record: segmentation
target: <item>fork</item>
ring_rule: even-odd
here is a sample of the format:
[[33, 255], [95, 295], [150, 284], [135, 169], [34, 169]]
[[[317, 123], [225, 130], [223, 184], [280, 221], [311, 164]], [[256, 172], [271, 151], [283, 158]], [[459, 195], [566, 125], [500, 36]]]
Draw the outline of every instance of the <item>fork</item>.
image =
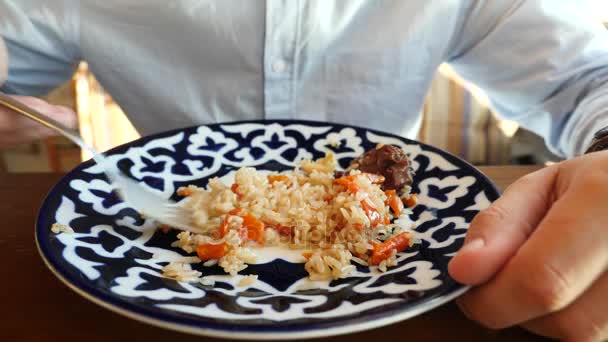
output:
[[71, 129], [49, 117], [7, 95], [0, 93], [0, 105], [24, 116], [58, 132], [82, 148], [91, 152], [93, 160], [103, 168], [105, 173], [121, 199], [129, 206], [135, 209], [144, 216], [171, 227], [196, 233], [201, 232], [193, 226], [192, 215], [190, 210], [169, 199], [164, 198], [146, 188], [136, 181], [123, 173], [116, 165], [111, 163], [103, 154], [97, 152], [95, 148], [85, 142], [77, 131]]

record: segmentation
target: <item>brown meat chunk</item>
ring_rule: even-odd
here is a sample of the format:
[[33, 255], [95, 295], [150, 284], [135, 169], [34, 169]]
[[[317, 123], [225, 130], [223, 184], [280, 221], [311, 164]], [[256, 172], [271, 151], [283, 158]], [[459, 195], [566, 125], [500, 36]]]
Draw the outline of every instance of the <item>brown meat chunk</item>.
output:
[[357, 169], [363, 172], [372, 173], [384, 176], [385, 180], [383, 187], [386, 190], [390, 189], [401, 190], [404, 186], [412, 184], [412, 170], [409, 159], [402, 149], [391, 145], [382, 145], [368, 151], [358, 158], [351, 162], [349, 169]]

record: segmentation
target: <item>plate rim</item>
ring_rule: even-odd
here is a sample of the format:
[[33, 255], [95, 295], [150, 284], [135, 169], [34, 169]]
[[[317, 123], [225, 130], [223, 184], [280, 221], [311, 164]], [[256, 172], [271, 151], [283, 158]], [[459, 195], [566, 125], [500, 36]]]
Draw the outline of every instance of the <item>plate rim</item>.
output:
[[382, 314], [385, 316], [377, 320], [371, 319], [366, 322], [359, 322], [352, 324], [347, 323], [329, 328], [314, 328], [303, 330], [274, 331], [270, 330], [258, 331], [205, 328], [198, 326], [178, 323], [152, 317], [145, 314], [134, 312], [106, 302], [90, 294], [71, 283], [58, 272], [41, 253], [40, 247], [36, 239], [37, 249], [49, 270], [67, 287], [83, 298], [110, 311], [142, 323], [178, 332], [201, 336], [229, 339], [248, 340], [291, 340], [311, 338], [321, 338], [361, 332], [386, 326], [391, 324], [400, 322], [427, 312], [451, 301], [466, 293], [472, 287], [463, 286], [448, 294], [434, 298], [418, 306], [399, 312], [395, 315]]
[[[456, 283], [445, 291], [436, 295], [417, 305], [410, 307], [396, 307], [390, 310], [343, 319], [338, 321], [301, 323], [284, 330], [278, 330], [272, 326], [254, 326], [247, 324], [236, 324], [231, 326], [221, 323], [199, 321], [195, 319], [175, 316], [168, 313], [164, 315], [153, 312], [148, 312], [142, 308], [117, 297], [105, 294], [86, 281], [76, 279], [53, 258], [48, 242], [41, 242], [39, 234], [42, 234], [41, 220], [50, 196], [57, 193], [73, 175], [92, 165], [94, 161], [90, 159], [81, 163], [65, 175], [51, 187], [45, 196], [39, 209], [34, 228], [35, 243], [39, 254], [47, 267], [62, 283], [82, 297], [111, 311], [141, 322], [168, 329], [197, 335], [247, 340], [258, 339], [290, 339], [326, 337], [369, 330], [405, 320], [424, 313], [449, 302], [467, 292], [471, 287]], [[275, 123], [284, 126], [295, 124], [318, 126], [328, 125], [339, 128], [354, 128], [401, 140], [408, 144], [418, 145], [428, 150], [448, 157], [466, 165], [469, 170], [485, 182], [484, 191], [491, 191], [494, 198], [500, 196], [500, 191], [491, 179], [469, 162], [449, 152], [427, 144], [393, 134], [355, 125], [309, 120], [240, 120], [209, 124], [193, 125], [155, 133], [115, 147], [103, 153], [111, 154], [124, 152], [134, 145], [143, 145], [151, 141], [189, 130], [195, 130], [201, 127], [219, 127], [224, 125], [257, 124], [269, 125]]]

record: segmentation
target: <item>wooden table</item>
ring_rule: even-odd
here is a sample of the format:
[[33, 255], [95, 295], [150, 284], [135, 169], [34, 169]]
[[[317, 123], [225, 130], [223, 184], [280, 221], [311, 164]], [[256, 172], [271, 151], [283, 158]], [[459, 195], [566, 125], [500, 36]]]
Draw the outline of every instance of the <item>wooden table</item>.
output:
[[[45, 194], [62, 175], [58, 174], [0, 174], [0, 196], [4, 199], [0, 205], [0, 214], [4, 222], [0, 236], [0, 258], [6, 262], [1, 283], [2, 295], [0, 314], [0, 341], [115, 341], [119, 340], [138, 341], [217, 341], [216, 339], [192, 336], [165, 330], [131, 320], [102, 308], [80, 297], [65, 286], [46, 269], [36, 249], [33, 235], [35, 216]], [[448, 340], [479, 341], [535, 341], [541, 339], [518, 328], [495, 331], [485, 329], [466, 319], [459, 311], [455, 304], [450, 303], [418, 317], [380, 329], [349, 335], [317, 340], [322, 341], [327, 340], [351, 342], [362, 341], [444, 341]], [[485, 167], [481, 169], [502, 188], [521, 176], [538, 168], [506, 166], [502, 167]]]

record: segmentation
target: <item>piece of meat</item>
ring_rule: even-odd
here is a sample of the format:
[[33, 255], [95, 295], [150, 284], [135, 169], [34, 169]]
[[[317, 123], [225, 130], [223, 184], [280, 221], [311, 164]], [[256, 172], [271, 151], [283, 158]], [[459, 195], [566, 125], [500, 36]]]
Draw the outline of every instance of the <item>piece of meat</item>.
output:
[[400, 191], [404, 186], [412, 184], [412, 180], [413, 172], [410, 161], [404, 151], [400, 148], [390, 145], [381, 145], [366, 152], [361, 156], [351, 162], [349, 169], [357, 169], [363, 172], [372, 173], [384, 176], [385, 180], [382, 187], [386, 190], [394, 189]]

